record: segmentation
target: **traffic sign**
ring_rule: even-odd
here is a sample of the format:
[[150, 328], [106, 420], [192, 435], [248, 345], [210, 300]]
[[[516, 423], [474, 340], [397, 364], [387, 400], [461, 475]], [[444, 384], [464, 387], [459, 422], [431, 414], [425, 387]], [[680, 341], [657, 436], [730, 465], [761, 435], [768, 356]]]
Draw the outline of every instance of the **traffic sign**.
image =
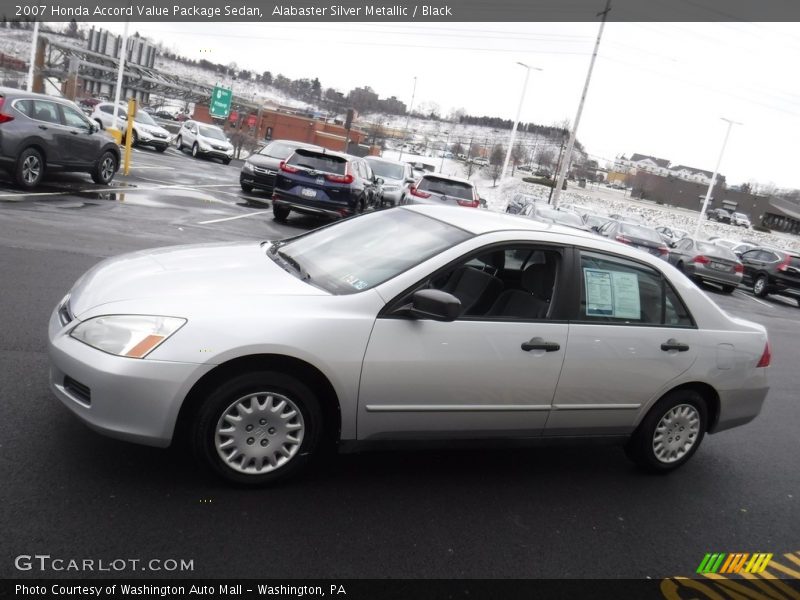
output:
[[209, 111], [210, 116], [216, 118], [226, 118], [230, 114], [232, 99], [232, 91], [231, 89], [215, 86], [212, 92], [211, 101]]

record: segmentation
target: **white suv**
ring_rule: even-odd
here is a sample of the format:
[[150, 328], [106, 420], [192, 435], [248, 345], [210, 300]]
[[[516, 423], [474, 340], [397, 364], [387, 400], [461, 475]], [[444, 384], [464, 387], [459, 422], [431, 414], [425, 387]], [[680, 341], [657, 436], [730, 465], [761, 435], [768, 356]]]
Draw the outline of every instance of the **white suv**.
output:
[[745, 214], [738, 212], [733, 212], [731, 216], [731, 224], [737, 226], [742, 226], [749, 229], [751, 227], [751, 223], [749, 219]]
[[176, 138], [176, 146], [178, 150], [189, 148], [193, 157], [197, 157], [201, 155], [219, 159], [226, 165], [230, 163], [233, 156], [234, 149], [223, 130], [217, 126], [190, 120], [184, 122]]
[[[169, 144], [171, 135], [167, 130], [157, 124], [150, 115], [142, 110], [137, 110], [133, 124], [132, 145], [150, 145], [159, 152], [165, 151]], [[100, 103], [95, 106], [90, 118], [97, 122], [103, 129], [112, 127], [113, 121], [114, 103]], [[118, 111], [118, 120], [117, 127], [125, 133], [127, 126], [127, 107], [120, 104]]]

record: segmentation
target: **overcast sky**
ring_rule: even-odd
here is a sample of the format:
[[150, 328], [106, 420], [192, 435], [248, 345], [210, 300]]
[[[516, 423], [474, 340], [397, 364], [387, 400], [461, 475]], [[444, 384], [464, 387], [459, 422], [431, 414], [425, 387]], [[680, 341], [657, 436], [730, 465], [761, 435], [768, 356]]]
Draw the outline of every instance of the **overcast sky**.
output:
[[[800, 23], [616, 23], [607, 23], [577, 137], [589, 153], [602, 162], [621, 154], [640, 153], [711, 171], [715, 166], [726, 131], [722, 116], [744, 123], [733, 128], [720, 169], [730, 184], [750, 181], [800, 188], [800, 160], [796, 148], [800, 132]], [[445, 116], [452, 109], [462, 107], [469, 113], [514, 119], [526, 71], [517, 61], [544, 69], [531, 74], [521, 120], [545, 124], [574, 120], [599, 23], [441, 23], [350, 24], [320, 23], [133, 23], [131, 30], [164, 42], [186, 57], [224, 63], [236, 62], [239, 68], [283, 74], [291, 78], [318, 77], [324, 86], [347, 91], [367, 84], [383, 97], [395, 95], [410, 105], [414, 76], [417, 80], [415, 107], [435, 101]], [[107, 23], [101, 25], [120, 32], [123, 24]]]

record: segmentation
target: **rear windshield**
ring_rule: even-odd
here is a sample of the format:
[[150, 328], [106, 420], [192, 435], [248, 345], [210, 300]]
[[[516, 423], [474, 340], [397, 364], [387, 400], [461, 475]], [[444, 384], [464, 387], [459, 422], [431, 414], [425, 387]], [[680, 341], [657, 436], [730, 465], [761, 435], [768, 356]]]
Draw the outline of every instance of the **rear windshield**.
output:
[[789, 263], [791, 266], [795, 268], [800, 269], [800, 256], [789, 255], [791, 256], [790, 257]]
[[569, 212], [563, 211], [555, 211], [556, 214], [553, 216], [553, 220], [559, 223], [567, 225], [582, 227], [584, 224], [581, 218], [577, 214]]
[[474, 199], [473, 192], [473, 188], [471, 184], [437, 177], [423, 177], [418, 186], [418, 190], [425, 191], [472, 201]]
[[620, 231], [624, 234], [633, 237], [659, 243], [659, 244], [663, 243], [662, 239], [658, 233], [654, 230], [646, 227], [634, 225], [634, 224], [625, 223], [621, 225]]
[[285, 159], [291, 155], [298, 147], [297, 145], [284, 142], [272, 142], [260, 150], [259, 154], [274, 158]]
[[314, 151], [302, 149], [299, 149], [288, 159], [287, 164], [311, 170], [341, 175], [344, 175], [346, 171], [347, 160], [338, 156], [325, 154]]

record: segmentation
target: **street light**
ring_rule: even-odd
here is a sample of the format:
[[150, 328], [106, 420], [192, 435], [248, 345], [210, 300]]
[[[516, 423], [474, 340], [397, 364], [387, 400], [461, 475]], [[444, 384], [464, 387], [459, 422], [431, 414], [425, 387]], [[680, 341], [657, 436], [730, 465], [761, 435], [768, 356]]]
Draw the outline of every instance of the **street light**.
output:
[[500, 177], [501, 183], [505, 176], [512, 151], [516, 133], [527, 88], [530, 72], [532, 70], [542, 71], [541, 68], [530, 66], [518, 61], [516, 64], [523, 66], [526, 70], [524, 82], [515, 121], [512, 130], [509, 145], [504, 162]]
[[400, 154], [398, 160], [402, 159], [403, 152], [403, 148], [406, 142], [407, 135], [411, 114], [413, 107], [415, 96], [416, 87], [417, 81], [416, 75], [413, 79], [414, 83], [413, 86], [411, 103], [409, 109], [403, 138], [403, 142], [401, 146]]
[[721, 117], [722, 120], [728, 123], [724, 139], [715, 169], [713, 174], [700, 212], [698, 218], [694, 234], [695, 239], [698, 238], [702, 224], [703, 218], [704, 218], [714, 185], [715, 185], [719, 169], [726, 145], [733, 125], [735, 124], [742, 125], [742, 123]]

